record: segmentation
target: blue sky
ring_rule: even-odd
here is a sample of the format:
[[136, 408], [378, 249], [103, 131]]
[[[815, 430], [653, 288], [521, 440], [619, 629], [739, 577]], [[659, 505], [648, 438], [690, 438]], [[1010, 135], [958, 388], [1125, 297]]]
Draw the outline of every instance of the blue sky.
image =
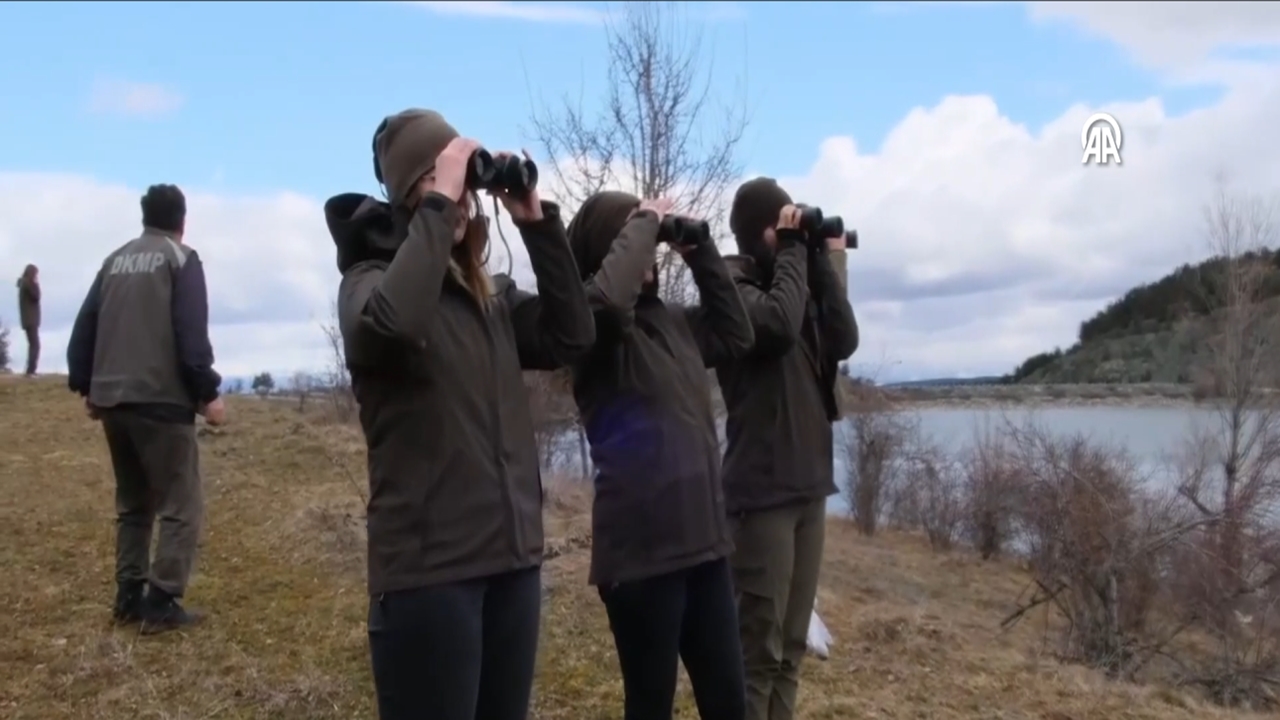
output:
[[[553, 102], [567, 92], [598, 98], [605, 86], [599, 26], [440, 14], [408, 3], [0, 3], [0, 63], [8, 69], [0, 83], [0, 164], [7, 169], [89, 172], [101, 179], [142, 185], [162, 179], [237, 192], [289, 189], [320, 196], [371, 185], [367, 139], [380, 116], [414, 104], [438, 108], [462, 130], [498, 147], [526, 145], [529, 110], [538, 97]], [[850, 134], [868, 151], [913, 107], [933, 105], [947, 94], [987, 93], [1010, 119], [1037, 129], [1075, 102], [1100, 103], [1161, 93], [1174, 115], [1216, 99], [1212, 88], [1171, 88], [1125, 59], [1123, 49], [1061, 24], [1031, 23], [1020, 4], [908, 6], [889, 3], [761, 3], [724, 6], [687, 5], [690, 20], [706, 27], [715, 62], [713, 75], [724, 102], [746, 102], [752, 122], [741, 155], [749, 168], [781, 175], [801, 173], [814, 161], [818, 142], [831, 135]], [[170, 116], [142, 122], [133, 117], [104, 117], [89, 107], [94, 84], [112, 79], [162, 84], [182, 96], [183, 102]]]
[[[851, 255], [849, 291], [864, 332], [855, 364], [884, 379], [1005, 373], [1030, 354], [1073, 342], [1078, 324], [1133, 285], [1206, 255], [1200, 212], [1215, 177], [1227, 176], [1252, 193], [1280, 191], [1280, 3], [783, 3], [679, 3], [686, 30], [700, 32], [715, 103], [747, 109], [751, 121], [738, 154], [745, 173], [775, 175], [799, 199], [839, 212], [862, 235], [863, 247]], [[617, 7], [600, 3], [9, 3], [0, 6], [0, 277], [37, 262], [45, 281], [45, 355], [56, 369], [70, 324], [99, 258], [137, 232], [137, 195], [152, 182], [176, 182], [190, 196], [190, 240], [206, 261], [218, 363], [233, 374], [314, 368], [325, 351], [318, 323], [328, 315], [338, 279], [319, 203], [334, 193], [377, 190], [372, 177], [369, 137], [382, 116], [414, 105], [439, 110], [461, 131], [498, 150], [526, 147], [544, 164], [547, 158], [528, 133], [533, 109], [570, 96], [598, 109], [607, 89], [604, 16]], [[1081, 167], [1080, 124], [1099, 110], [1113, 112], [1125, 129], [1123, 168]], [[0, 296], [0, 322], [14, 314], [12, 293]]]

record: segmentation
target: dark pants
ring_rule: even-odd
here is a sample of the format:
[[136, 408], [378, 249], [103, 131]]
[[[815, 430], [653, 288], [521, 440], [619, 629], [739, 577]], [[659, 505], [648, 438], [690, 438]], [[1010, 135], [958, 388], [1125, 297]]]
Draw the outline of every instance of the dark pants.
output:
[[735, 588], [739, 595], [738, 607], [747, 683], [747, 720], [789, 720], [794, 717], [800, 664], [807, 650], [807, 633], [817, 591], [825, 537], [826, 502], [820, 501], [749, 513], [737, 518], [733, 562]]
[[[174, 596], [183, 595], [195, 562], [203, 512], [203, 496], [199, 470], [197, 441], [194, 424], [161, 422], [124, 409], [111, 409], [100, 412], [116, 480], [117, 540], [116, 582], [123, 584], [149, 579], [151, 585]], [[159, 534], [154, 560], [150, 555], [153, 524], [159, 518]]]
[[24, 328], [28, 347], [27, 360], [25, 372], [28, 376], [36, 373], [40, 352], [40, 344], [38, 328], [31, 327], [29, 328]]
[[683, 660], [702, 720], [743, 720], [745, 709], [744, 676], [729, 561], [721, 559], [669, 574], [600, 588], [600, 595], [605, 604], [623, 676], [625, 696], [624, 720], [671, 720], [679, 663]]
[[541, 604], [541, 579], [539, 567], [469, 581], [387, 593], [371, 598], [368, 626], [379, 716], [381, 720], [526, 720], [535, 668]]

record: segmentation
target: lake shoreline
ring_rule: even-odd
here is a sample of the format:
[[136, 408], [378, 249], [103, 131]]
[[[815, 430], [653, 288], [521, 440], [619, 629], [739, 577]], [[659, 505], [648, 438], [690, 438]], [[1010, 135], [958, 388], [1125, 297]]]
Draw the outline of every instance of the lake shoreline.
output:
[[949, 409], [1046, 408], [1096, 407], [1102, 408], [1193, 408], [1201, 406], [1190, 385], [1144, 384], [1005, 385], [960, 385], [882, 388], [886, 399], [897, 407], [916, 409]]

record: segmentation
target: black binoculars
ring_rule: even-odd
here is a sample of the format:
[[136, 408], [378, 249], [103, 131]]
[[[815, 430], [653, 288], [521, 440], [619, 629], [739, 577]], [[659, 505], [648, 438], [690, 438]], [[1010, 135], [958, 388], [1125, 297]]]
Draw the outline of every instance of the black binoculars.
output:
[[688, 247], [698, 245], [711, 240], [709, 224], [704, 220], [699, 220], [672, 215], [665, 215], [660, 223], [659, 240], [674, 246]]
[[800, 229], [806, 233], [811, 244], [816, 246], [829, 238], [833, 238], [844, 235], [848, 248], [855, 250], [858, 246], [858, 235], [856, 230], [845, 231], [843, 220], [840, 216], [824, 217], [820, 208], [803, 205], [796, 205], [801, 210], [800, 223]]
[[517, 197], [527, 195], [537, 186], [538, 172], [536, 164], [530, 159], [509, 155], [496, 159], [484, 148], [476, 150], [469, 159], [466, 177], [466, 186], [472, 190], [503, 190]]

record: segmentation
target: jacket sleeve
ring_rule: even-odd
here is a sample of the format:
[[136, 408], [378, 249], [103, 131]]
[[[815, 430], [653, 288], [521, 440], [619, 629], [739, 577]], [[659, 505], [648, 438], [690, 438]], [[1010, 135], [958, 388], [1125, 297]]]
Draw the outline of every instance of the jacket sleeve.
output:
[[390, 338], [409, 343], [424, 343], [438, 308], [445, 277], [448, 269], [455, 225], [459, 211], [457, 204], [442, 195], [430, 192], [410, 221], [407, 235], [390, 264], [373, 261], [358, 263], [345, 271], [339, 292], [339, 322], [349, 354], [380, 339]]
[[740, 283], [739, 290], [755, 335], [754, 353], [766, 356], [780, 356], [790, 350], [799, 339], [803, 323], [808, 295], [808, 266], [802, 233], [797, 230], [782, 230], [778, 232], [779, 249], [776, 257], [772, 281], [768, 290], [762, 290], [750, 284]]
[[700, 294], [700, 304], [696, 307], [678, 309], [684, 314], [697, 343], [706, 367], [714, 367], [747, 354], [753, 346], [755, 335], [741, 298], [724, 260], [713, 243], [705, 243], [684, 256]]
[[86, 397], [90, 394], [96, 340], [102, 280], [102, 271], [100, 270], [93, 281], [74, 322], [67, 348], [68, 384], [70, 390]]
[[857, 349], [859, 342], [858, 326], [847, 293], [847, 253], [844, 249], [826, 252], [814, 253], [811, 271], [815, 277], [823, 346], [829, 354], [831, 360], [838, 363], [850, 357]]
[[635, 305], [643, 288], [645, 272], [655, 265], [659, 220], [653, 212], [637, 212], [626, 224], [618, 237], [614, 240], [599, 269], [586, 282], [587, 301], [597, 321], [625, 327], [633, 321]]
[[181, 377], [190, 396], [200, 405], [205, 405], [218, 398], [221, 376], [213, 369], [214, 355], [209, 335], [207, 284], [202, 262], [193, 249], [176, 274], [171, 299], [171, 311], [175, 343], [178, 354]]
[[522, 368], [530, 370], [552, 370], [573, 363], [590, 349], [595, 340], [595, 326], [576, 264], [568, 244], [565, 227], [556, 204], [543, 202], [543, 220], [529, 223], [517, 223], [529, 255], [537, 286], [537, 295], [521, 291], [512, 283], [505, 293]]
[[41, 290], [38, 283], [24, 280], [22, 283], [22, 288], [24, 292], [30, 300], [35, 303], [39, 303], [41, 299]]

